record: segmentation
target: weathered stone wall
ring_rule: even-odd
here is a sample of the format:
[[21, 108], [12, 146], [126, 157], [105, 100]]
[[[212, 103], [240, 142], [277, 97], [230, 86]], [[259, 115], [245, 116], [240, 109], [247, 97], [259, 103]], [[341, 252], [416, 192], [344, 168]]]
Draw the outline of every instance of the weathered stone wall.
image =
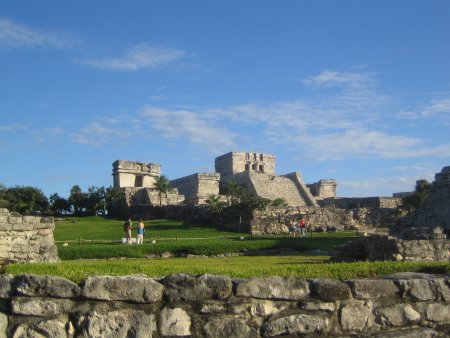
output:
[[297, 172], [281, 176], [275, 176], [262, 173], [248, 171], [221, 178], [221, 184], [224, 185], [229, 181], [233, 181], [243, 186], [250, 194], [261, 197], [273, 200], [279, 198], [283, 198], [287, 203], [290, 206], [298, 207], [312, 205], [317, 205], [315, 199], [304, 184], [299, 173]]
[[424, 239], [400, 239], [396, 237], [386, 235], [374, 234], [356, 239], [348, 242], [340, 247], [337, 247], [333, 255], [333, 261], [386, 261], [440, 261], [449, 259], [449, 242], [442, 233], [435, 233], [434, 238]]
[[402, 202], [401, 198], [395, 197], [360, 197], [362, 198], [355, 197], [351, 197], [347, 198], [343, 197], [338, 197], [334, 198], [327, 198], [321, 203], [325, 206], [335, 206], [336, 208], [349, 209], [365, 208], [380, 209], [394, 209], [398, 207]]
[[288, 226], [293, 217], [301, 214], [305, 220], [308, 231], [340, 231], [353, 229], [368, 230], [382, 226], [387, 226], [396, 222], [396, 215], [393, 209], [375, 209], [365, 208], [350, 210], [342, 209], [331, 207], [304, 207], [269, 207], [264, 211], [255, 210], [251, 213], [241, 214], [232, 208], [225, 209], [218, 219], [219, 224], [223, 226], [242, 231], [246, 231], [256, 235], [265, 234], [277, 234], [288, 233]]
[[160, 175], [161, 165], [152, 163], [139, 162], [120, 160], [116, 160], [113, 164], [113, 177], [114, 187], [146, 187], [150, 188], [154, 186], [155, 177], [158, 177]]
[[417, 227], [442, 227], [446, 232], [450, 234], [450, 166], [442, 168], [441, 172], [436, 174], [435, 179], [428, 194], [428, 198], [412, 216], [404, 220], [408, 226]]
[[313, 196], [314, 196], [321, 199], [328, 198], [332, 198], [336, 197], [336, 189], [337, 185], [336, 180], [332, 179], [323, 179], [311, 184], [307, 184], [307, 186], [310, 190]]
[[219, 188], [220, 174], [216, 173], [198, 173], [191, 175], [171, 181], [172, 186], [177, 189], [179, 193], [185, 196], [185, 203], [195, 205], [204, 204], [208, 197], [212, 195], [219, 195]]
[[214, 275], [193, 275], [179, 274], [156, 279], [139, 276], [128, 276], [116, 277], [102, 276], [88, 277], [84, 282], [77, 284], [63, 278], [31, 275], [10, 276], [0, 274], [0, 336], [5, 337], [162, 337], [264, 337], [293, 336], [312, 337], [324, 336], [335, 337], [364, 336], [383, 337], [448, 337], [450, 325], [450, 278], [419, 274], [402, 273], [378, 279], [348, 280], [342, 281], [327, 279], [307, 279], [295, 277], [277, 277], [237, 279]]
[[275, 156], [270, 154], [255, 153], [249, 152], [230, 152], [215, 158], [215, 171], [224, 177], [246, 171], [264, 173], [271, 175], [275, 175]]
[[6, 209], [0, 209], [0, 260], [10, 262], [55, 262], [59, 260], [56, 246], [53, 237], [54, 224], [53, 217], [41, 217], [13, 215]]

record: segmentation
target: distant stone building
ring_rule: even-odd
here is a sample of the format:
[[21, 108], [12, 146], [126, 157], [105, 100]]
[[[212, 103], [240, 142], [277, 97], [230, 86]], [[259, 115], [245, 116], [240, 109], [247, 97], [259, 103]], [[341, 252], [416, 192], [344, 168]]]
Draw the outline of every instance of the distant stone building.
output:
[[113, 177], [114, 187], [127, 188], [133, 187], [138, 188], [152, 188], [154, 184], [155, 178], [160, 176], [161, 167], [159, 164], [140, 162], [126, 161], [122, 160], [118, 160], [113, 163]]
[[[215, 173], [197, 173], [170, 181], [175, 190], [166, 199], [165, 204], [172, 204], [181, 203], [193, 205], [200, 205], [205, 203], [210, 195], [219, 195], [228, 182], [234, 181], [241, 185], [251, 194], [273, 200], [281, 198], [285, 200], [289, 206], [297, 207], [308, 206], [318, 206], [317, 199], [336, 197], [336, 180], [322, 180], [309, 186], [304, 183], [300, 171], [278, 176], [275, 173], [275, 156], [271, 154], [248, 152], [237, 152], [233, 151], [215, 158]], [[153, 187], [155, 179], [160, 175], [161, 168], [159, 164], [118, 160], [113, 163], [113, 175], [115, 187], [125, 188], [127, 197], [127, 204], [155, 204], [155, 191]]]

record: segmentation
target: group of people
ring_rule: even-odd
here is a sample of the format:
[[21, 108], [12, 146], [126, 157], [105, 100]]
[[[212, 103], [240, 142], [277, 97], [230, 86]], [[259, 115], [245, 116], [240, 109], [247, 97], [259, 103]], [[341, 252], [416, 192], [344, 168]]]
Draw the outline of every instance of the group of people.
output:
[[302, 237], [306, 236], [306, 223], [304, 218], [300, 215], [299, 216], [295, 216], [290, 220], [289, 225], [289, 231], [292, 237], [296, 237], [296, 233], [299, 231]]
[[[141, 218], [137, 224], [137, 229], [136, 227], [137, 232], [136, 241], [137, 244], [143, 244], [143, 240], [145, 231], [145, 226], [144, 222]], [[124, 223], [124, 230], [126, 238], [126, 243], [128, 244], [132, 244], [132, 222], [131, 218], [127, 218], [129, 219]]]

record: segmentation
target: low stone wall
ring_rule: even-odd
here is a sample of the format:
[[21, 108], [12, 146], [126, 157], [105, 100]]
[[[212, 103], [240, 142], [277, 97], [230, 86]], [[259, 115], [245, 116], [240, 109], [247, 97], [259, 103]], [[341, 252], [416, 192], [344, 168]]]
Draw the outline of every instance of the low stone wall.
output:
[[307, 279], [294, 277], [276, 277], [241, 279], [231, 279], [225, 276], [180, 274], [154, 279], [143, 276], [129, 276], [115, 277], [103, 276], [89, 277], [79, 285], [58, 277], [27, 275], [14, 276], [0, 275], [0, 337], [120, 337], [259, 337], [298, 336], [307, 337], [330, 336], [414, 337], [447, 337], [450, 327], [450, 277], [403, 273], [374, 280], [354, 280], [340, 281], [328, 279]]
[[441, 238], [417, 239], [401, 239], [391, 236], [385, 235], [373, 234], [366, 237], [362, 237], [348, 242], [342, 246], [336, 247], [332, 259], [335, 261], [391, 261], [440, 261], [449, 259], [449, 242], [444, 236]]
[[8, 210], [2, 208], [0, 211], [0, 261], [11, 262], [55, 262], [59, 260], [56, 246], [53, 238], [54, 222], [53, 217], [45, 217], [25, 216], [10, 214]]

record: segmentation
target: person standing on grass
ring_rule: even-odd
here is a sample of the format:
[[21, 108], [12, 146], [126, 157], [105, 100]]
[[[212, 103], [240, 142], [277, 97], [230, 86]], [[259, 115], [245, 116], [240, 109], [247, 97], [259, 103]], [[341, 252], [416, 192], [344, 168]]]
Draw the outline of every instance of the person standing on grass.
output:
[[143, 244], [143, 240], [145, 229], [144, 230], [145, 225], [143, 220], [141, 219], [140, 219], [137, 226], [137, 244]]
[[130, 216], [126, 222], [125, 220], [124, 226], [124, 230], [126, 238], [128, 244], [132, 244], [132, 232], [131, 234], [132, 228], [132, 223], [131, 218]]
[[306, 224], [304, 218], [301, 218], [300, 223], [300, 227], [301, 235], [303, 238], [306, 234]]

